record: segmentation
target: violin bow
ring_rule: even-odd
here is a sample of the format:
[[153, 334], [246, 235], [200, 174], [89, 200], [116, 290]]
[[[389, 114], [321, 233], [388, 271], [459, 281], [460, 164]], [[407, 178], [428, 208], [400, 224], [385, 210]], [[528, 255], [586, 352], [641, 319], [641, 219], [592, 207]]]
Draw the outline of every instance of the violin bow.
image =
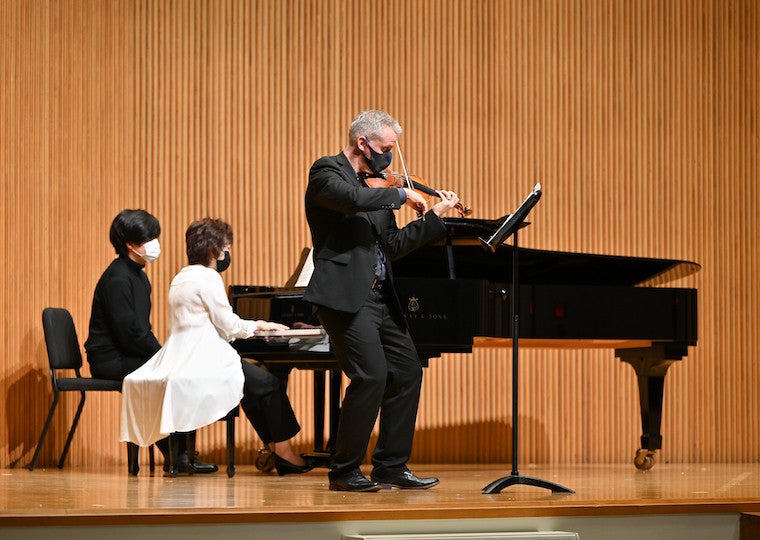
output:
[[[410, 189], [414, 189], [412, 182], [405, 164], [399, 143], [396, 140], [396, 147], [399, 157], [401, 164], [405, 182], [407, 187]], [[418, 211], [418, 216], [424, 220], [424, 214]]]

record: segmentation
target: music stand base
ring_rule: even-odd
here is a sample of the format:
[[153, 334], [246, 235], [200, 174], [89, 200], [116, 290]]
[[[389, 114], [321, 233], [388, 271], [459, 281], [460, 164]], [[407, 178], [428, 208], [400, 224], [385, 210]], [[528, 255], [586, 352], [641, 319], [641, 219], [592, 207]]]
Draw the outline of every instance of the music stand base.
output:
[[575, 493], [573, 490], [555, 483], [544, 480], [512, 474], [512, 475], [495, 480], [483, 488], [483, 494], [499, 493], [504, 488], [514, 485], [528, 485], [548, 489], [555, 493]]

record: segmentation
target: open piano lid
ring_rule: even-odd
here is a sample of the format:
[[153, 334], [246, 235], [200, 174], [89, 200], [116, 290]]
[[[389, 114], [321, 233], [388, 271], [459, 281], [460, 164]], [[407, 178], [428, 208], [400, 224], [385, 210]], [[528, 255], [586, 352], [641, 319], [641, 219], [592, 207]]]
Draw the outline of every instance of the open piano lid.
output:
[[[637, 286], [656, 286], [685, 277], [699, 271], [701, 265], [689, 261], [539, 250], [520, 247], [519, 258], [519, 275], [522, 284]], [[443, 218], [447, 231], [447, 239], [421, 248], [393, 263], [394, 277], [447, 277], [447, 257], [443, 244], [448, 241], [452, 246], [456, 278], [481, 279], [507, 282], [511, 281], [512, 267], [512, 246], [507, 244], [499, 245], [493, 254], [482, 247], [479, 237], [489, 237], [504, 221], [506, 217], [495, 220], [464, 218]]]

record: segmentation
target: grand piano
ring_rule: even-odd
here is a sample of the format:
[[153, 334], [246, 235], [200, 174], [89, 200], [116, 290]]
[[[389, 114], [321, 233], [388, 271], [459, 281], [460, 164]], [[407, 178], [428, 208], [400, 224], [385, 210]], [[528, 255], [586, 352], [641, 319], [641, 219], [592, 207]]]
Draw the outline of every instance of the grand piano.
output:
[[[632, 366], [638, 379], [642, 430], [641, 444], [633, 460], [636, 467], [645, 471], [654, 465], [655, 452], [662, 448], [661, 426], [664, 379], [671, 364], [688, 356], [688, 348], [697, 344], [697, 289], [663, 287], [664, 283], [698, 272], [700, 265], [686, 261], [562, 252], [519, 248], [519, 348], [612, 348], [616, 357]], [[504, 221], [445, 217], [446, 239], [422, 248], [393, 263], [395, 288], [423, 364], [444, 353], [470, 353], [476, 347], [511, 347], [512, 327], [509, 302], [512, 292], [512, 246], [503, 243], [492, 252], [483, 248], [479, 239], [489, 237]], [[315, 426], [324, 426], [324, 373], [331, 372], [331, 426], [337, 425], [340, 374], [326, 338], [320, 339], [238, 340], [233, 344], [243, 357], [254, 358], [273, 369], [315, 369]], [[293, 277], [285, 287], [234, 285], [228, 290], [233, 309], [243, 317], [272, 320], [298, 328], [318, 326], [310, 305], [302, 300], [304, 288], [292, 287]], [[315, 447], [324, 448], [321, 429], [317, 429]]]

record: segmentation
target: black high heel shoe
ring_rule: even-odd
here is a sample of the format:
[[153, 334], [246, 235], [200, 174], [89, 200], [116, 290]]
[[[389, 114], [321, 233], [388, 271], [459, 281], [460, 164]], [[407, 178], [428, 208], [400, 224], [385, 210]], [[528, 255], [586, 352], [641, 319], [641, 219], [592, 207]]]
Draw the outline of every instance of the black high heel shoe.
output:
[[282, 458], [274, 452], [274, 464], [279, 476], [283, 476], [287, 474], [302, 474], [311, 471], [315, 465], [308, 460], [305, 460], [305, 465], [303, 466], [296, 465]]

